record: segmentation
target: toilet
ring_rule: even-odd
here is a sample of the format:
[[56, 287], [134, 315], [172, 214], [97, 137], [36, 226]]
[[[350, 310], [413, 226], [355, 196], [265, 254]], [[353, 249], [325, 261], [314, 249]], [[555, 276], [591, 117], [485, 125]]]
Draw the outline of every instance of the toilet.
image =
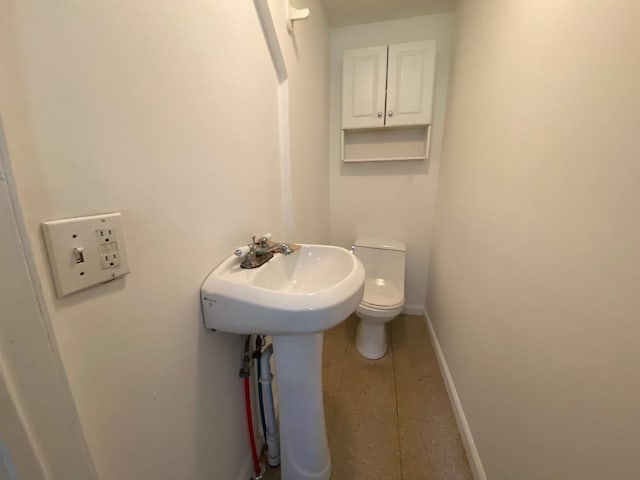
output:
[[404, 291], [405, 266], [406, 262], [406, 246], [403, 242], [376, 238], [362, 238], [357, 240], [351, 249], [365, 267], [365, 277], [364, 296], [356, 311], [356, 315], [360, 318], [356, 338], [356, 348], [361, 355], [369, 359], [379, 359], [385, 355], [387, 348], [387, 337], [385, 324], [395, 318], [402, 310], [405, 302]]

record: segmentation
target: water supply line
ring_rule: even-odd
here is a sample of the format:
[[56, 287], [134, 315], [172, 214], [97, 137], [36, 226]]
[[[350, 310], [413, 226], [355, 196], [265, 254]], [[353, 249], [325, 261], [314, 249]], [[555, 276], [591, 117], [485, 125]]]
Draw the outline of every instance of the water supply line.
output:
[[[263, 435], [264, 444], [264, 448], [266, 448], [267, 444], [266, 440], [267, 432], [265, 416], [263, 394], [262, 388], [259, 383], [258, 390], [260, 417]], [[255, 349], [253, 355], [253, 357], [256, 361], [258, 377], [258, 382], [261, 376], [261, 363], [260, 361], [262, 353], [262, 348], [264, 345], [264, 338], [260, 335], [256, 335]]]
[[266, 429], [265, 433], [268, 450], [268, 461], [270, 466], [278, 466], [280, 463], [280, 442], [278, 428], [276, 421], [275, 410], [273, 398], [272, 383], [273, 376], [271, 372], [270, 359], [273, 353], [273, 345], [269, 344], [263, 351], [260, 358], [260, 376], [259, 380], [265, 404], [266, 416]]
[[265, 470], [264, 465], [260, 464], [257, 451], [253, 426], [253, 421], [251, 407], [250, 384], [249, 382], [251, 361], [250, 346], [251, 335], [247, 335], [245, 342], [242, 366], [238, 375], [243, 379], [244, 389], [244, 398], [248, 429], [253, 467], [253, 471], [252, 480], [262, 480]]

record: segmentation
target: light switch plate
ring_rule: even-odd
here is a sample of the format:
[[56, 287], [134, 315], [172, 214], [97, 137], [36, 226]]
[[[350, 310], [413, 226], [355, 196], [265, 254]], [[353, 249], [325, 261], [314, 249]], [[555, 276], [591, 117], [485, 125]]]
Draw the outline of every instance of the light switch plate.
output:
[[107, 214], [50, 221], [42, 223], [42, 229], [56, 290], [57, 296], [62, 297], [98, 284], [105, 283], [129, 273], [129, 269], [120, 212]]

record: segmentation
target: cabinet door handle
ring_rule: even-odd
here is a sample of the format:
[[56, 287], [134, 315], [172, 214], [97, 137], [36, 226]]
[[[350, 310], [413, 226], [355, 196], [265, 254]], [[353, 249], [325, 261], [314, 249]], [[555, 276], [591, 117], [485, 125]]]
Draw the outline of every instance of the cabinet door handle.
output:
[[383, 113], [381, 112], [377, 112], [377, 116], [380, 117], [382, 117]]
[[393, 111], [389, 110], [388, 112], [388, 116], [391, 117], [393, 116]]

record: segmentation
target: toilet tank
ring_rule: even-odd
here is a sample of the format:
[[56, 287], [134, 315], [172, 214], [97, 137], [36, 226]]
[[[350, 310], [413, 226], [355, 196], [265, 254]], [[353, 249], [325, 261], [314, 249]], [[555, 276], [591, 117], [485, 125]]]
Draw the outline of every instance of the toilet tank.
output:
[[378, 278], [393, 282], [401, 291], [404, 291], [404, 287], [406, 256], [406, 246], [403, 242], [376, 238], [362, 238], [356, 240], [353, 247], [354, 253], [365, 267], [365, 273], [367, 278]]

